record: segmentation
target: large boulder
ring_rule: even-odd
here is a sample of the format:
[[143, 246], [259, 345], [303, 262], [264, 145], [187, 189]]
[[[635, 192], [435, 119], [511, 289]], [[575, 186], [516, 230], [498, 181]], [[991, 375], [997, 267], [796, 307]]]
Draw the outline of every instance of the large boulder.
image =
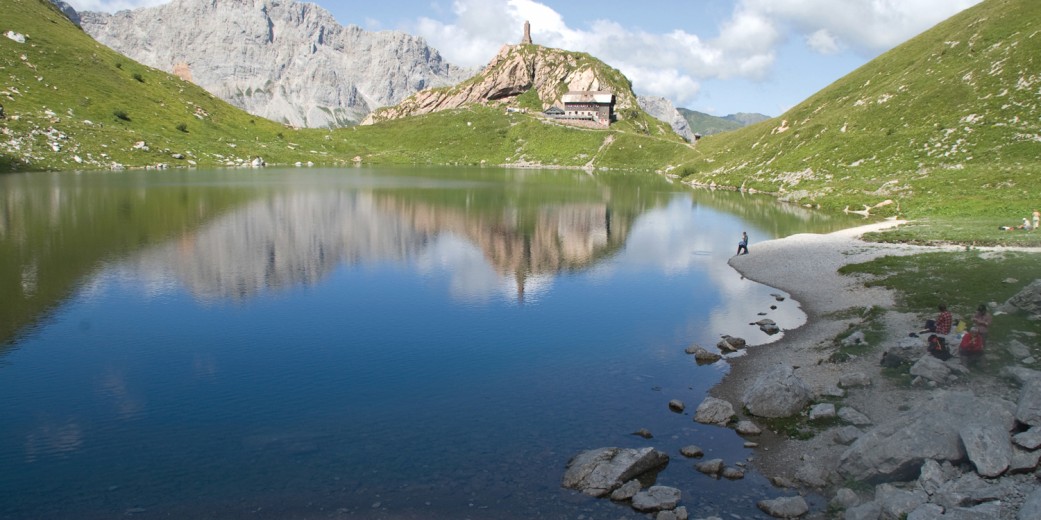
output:
[[949, 392], [941, 391], [928, 401], [863, 434], [841, 455], [838, 470], [841, 475], [852, 479], [876, 482], [888, 480], [910, 480], [916, 478], [924, 461], [930, 459], [938, 461], [961, 461], [967, 458], [960, 434], [963, 429], [973, 425], [1000, 427], [1007, 433], [1014, 426], [1013, 405], [1007, 401], [980, 399], [970, 392]]
[[937, 383], [944, 383], [951, 374], [950, 368], [941, 360], [931, 355], [924, 355], [911, 367], [910, 372], [912, 376], [924, 378]]
[[960, 437], [965, 448], [969, 459], [975, 466], [978, 474], [985, 477], [995, 477], [1001, 475], [1009, 468], [1013, 454], [1012, 446], [1008, 430], [1001, 425], [986, 425], [972, 424], [960, 430]]
[[1026, 312], [1034, 316], [1041, 316], [1041, 279], [1036, 279], [1015, 295], [1007, 300], [1001, 308], [1006, 312], [1012, 312], [1018, 309]]
[[667, 465], [669, 458], [667, 454], [649, 447], [633, 449], [606, 447], [582, 452], [569, 461], [562, 483], [563, 487], [578, 490], [588, 495], [599, 497], [606, 496], [626, 482], [646, 473], [660, 469]]
[[749, 413], [761, 417], [774, 418], [789, 417], [798, 413], [806, 407], [812, 400], [812, 391], [808, 385], [794, 373], [794, 369], [787, 365], [778, 365], [760, 375], [744, 394], [742, 400]]

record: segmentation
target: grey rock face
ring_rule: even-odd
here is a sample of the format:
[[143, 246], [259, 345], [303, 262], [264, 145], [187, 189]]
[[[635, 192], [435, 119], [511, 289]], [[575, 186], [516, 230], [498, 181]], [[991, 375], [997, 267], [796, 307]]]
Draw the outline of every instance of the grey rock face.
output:
[[816, 420], [833, 418], [836, 417], [836, 410], [834, 404], [830, 403], [820, 403], [813, 406], [809, 413], [809, 418], [811, 421]]
[[1013, 312], [1018, 309], [1026, 312], [1034, 316], [1041, 315], [1041, 279], [1037, 279], [1028, 285], [1013, 297], [1006, 301], [1002, 308], [1007, 312]]
[[1041, 426], [1041, 379], [1035, 379], [1027, 382], [1022, 388], [1016, 411], [1016, 418], [1023, 423], [1032, 426]]
[[968, 392], [940, 392], [936, 397], [886, 423], [871, 429], [854, 442], [840, 457], [839, 472], [845, 476], [868, 481], [885, 479], [908, 480], [916, 477], [923, 462], [928, 459], [939, 461], [957, 461], [966, 457], [959, 431], [970, 425], [993, 425], [1010, 431], [1015, 421], [1011, 412], [1013, 405], [1005, 401], [980, 399]]
[[950, 370], [944, 362], [937, 358], [931, 355], [924, 355], [910, 368], [910, 375], [920, 377], [939, 383], [945, 382], [950, 375]]
[[1039, 487], [1026, 498], [1025, 502], [1021, 506], [1016, 520], [1028, 520], [1041, 518], [1041, 487]]
[[1008, 468], [1012, 458], [1012, 448], [1008, 432], [1002, 425], [986, 425], [972, 424], [960, 430], [960, 437], [964, 445], [969, 459], [975, 466], [979, 475], [986, 477], [995, 477], [1005, 472]]
[[693, 139], [693, 132], [690, 127], [688, 121], [684, 118], [670, 101], [664, 97], [648, 96], [639, 96], [637, 99], [639, 106], [651, 116], [661, 121], [669, 124], [675, 132], [689, 142]]
[[668, 455], [652, 448], [630, 449], [607, 447], [583, 452], [574, 457], [568, 464], [562, 483], [564, 487], [578, 490], [588, 495], [599, 497], [607, 495], [627, 482], [640, 475], [664, 467], [668, 462]]
[[85, 31], [100, 42], [141, 63], [185, 77], [228, 102], [258, 116], [300, 127], [331, 127], [358, 123], [376, 107], [393, 105], [421, 89], [454, 84], [468, 76], [470, 72], [444, 62], [439, 53], [420, 38], [393, 31], [369, 32], [355, 26], [341, 26], [327, 11], [312, 4], [275, 0], [242, 0], [234, 2], [217, 2], [201, 0], [174, 0], [166, 5], [113, 13], [80, 12], [80, 23]]
[[809, 510], [808, 506], [804, 499], [800, 496], [794, 497], [785, 497], [768, 500], [762, 500], [757, 503], [757, 507], [764, 512], [769, 515], [776, 518], [796, 518], [805, 515]]
[[799, 412], [808, 405], [812, 397], [812, 392], [806, 383], [796, 376], [792, 367], [784, 365], [778, 365], [760, 375], [756, 380], [747, 390], [743, 396], [743, 403], [750, 413], [757, 416], [770, 418], [789, 417]]

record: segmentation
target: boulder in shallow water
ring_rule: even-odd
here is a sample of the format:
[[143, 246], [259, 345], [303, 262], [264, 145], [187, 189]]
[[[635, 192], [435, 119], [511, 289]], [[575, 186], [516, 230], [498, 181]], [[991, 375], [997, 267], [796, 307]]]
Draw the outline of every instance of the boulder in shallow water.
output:
[[662, 469], [668, 464], [669, 458], [667, 454], [649, 447], [634, 449], [611, 447], [605, 447], [581, 452], [569, 461], [562, 483], [563, 487], [578, 490], [588, 495], [599, 497], [605, 496], [629, 481], [648, 473]]

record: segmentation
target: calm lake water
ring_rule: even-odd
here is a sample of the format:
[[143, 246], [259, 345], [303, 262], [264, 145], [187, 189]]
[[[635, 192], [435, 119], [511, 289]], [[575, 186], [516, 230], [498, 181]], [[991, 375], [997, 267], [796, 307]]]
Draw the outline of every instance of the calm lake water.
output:
[[[747, 281], [726, 265], [744, 229], [755, 242], [800, 232], [827, 232], [856, 223], [746, 195], [692, 190], [651, 175], [518, 170], [433, 168], [20, 174], [0, 176], [0, 519], [186, 518], [475, 518], [645, 518], [627, 507], [560, 488], [566, 461], [583, 449], [654, 446], [673, 457], [657, 482], [680, 488], [692, 514], [760, 518], [753, 501], [782, 494], [752, 472], [742, 481], [714, 480], [693, 470], [678, 448], [693, 443], [732, 465], [754, 454], [732, 430], [694, 423], [691, 412], [726, 370], [723, 364], [698, 367], [682, 350], [693, 342], [713, 346], [722, 334], [739, 335], [756, 344], [776, 340], [748, 324], [764, 312], [786, 329], [804, 322], [796, 302], [776, 302], [771, 288]], [[688, 413], [670, 413], [668, 400], [684, 400]], [[631, 434], [642, 427], [654, 432], [651, 440]]]

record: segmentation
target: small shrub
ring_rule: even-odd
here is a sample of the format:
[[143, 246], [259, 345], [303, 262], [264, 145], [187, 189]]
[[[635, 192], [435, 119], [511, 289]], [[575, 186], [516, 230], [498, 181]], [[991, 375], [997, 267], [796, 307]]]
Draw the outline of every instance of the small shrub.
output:
[[187, 133], [188, 133], [188, 131], [187, 124], [182, 122], [183, 123], [179, 123], [176, 125], [176, 129], [182, 132]]
[[139, 73], [134, 73], [132, 76], [133, 78], [139, 82], [144, 83], [144, 79], [142, 75]]
[[116, 68], [118, 69], [122, 69], [122, 62], [116, 62], [115, 65]]
[[118, 109], [113, 111], [113, 114], [117, 119], [129, 122], [131, 119], [125, 110]]

